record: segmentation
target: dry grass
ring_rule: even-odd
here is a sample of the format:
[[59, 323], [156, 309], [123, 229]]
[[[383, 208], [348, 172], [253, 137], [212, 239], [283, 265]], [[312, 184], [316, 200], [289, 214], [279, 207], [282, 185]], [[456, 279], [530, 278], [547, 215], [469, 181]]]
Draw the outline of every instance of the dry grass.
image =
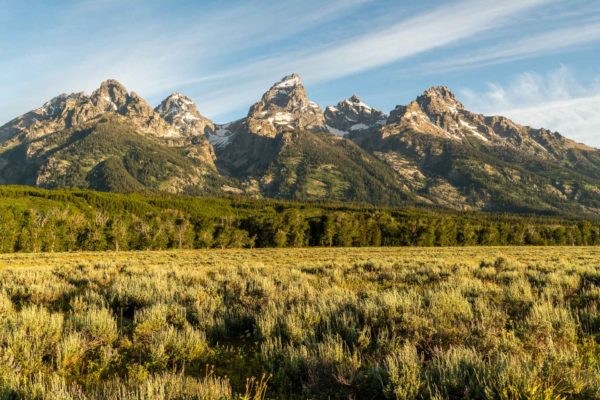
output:
[[542, 246], [538, 247], [522, 246], [509, 247], [505, 246], [489, 247], [478, 246], [474, 247], [443, 247], [439, 248], [401, 247], [347, 248], [276, 248], [253, 249], [195, 250], [124, 252], [101, 252], [47, 253], [0, 254], [0, 267], [55, 266], [77, 265], [83, 262], [128, 263], [135, 265], [151, 265], [156, 266], [176, 264], [178, 266], [198, 266], [227, 265], [244, 263], [271, 266], [299, 267], [316, 263], [342, 264], [373, 261], [384, 263], [439, 262], [449, 264], [457, 262], [478, 265], [480, 261], [504, 257], [517, 259], [523, 263], [548, 263], [573, 262], [577, 264], [600, 263], [600, 247], [588, 247]]
[[517, 399], [600, 399], [600, 248], [566, 247], [479, 247], [475, 248], [324, 248], [115, 253], [29, 254], [0, 255], [0, 399], [260, 399], [264, 398]]

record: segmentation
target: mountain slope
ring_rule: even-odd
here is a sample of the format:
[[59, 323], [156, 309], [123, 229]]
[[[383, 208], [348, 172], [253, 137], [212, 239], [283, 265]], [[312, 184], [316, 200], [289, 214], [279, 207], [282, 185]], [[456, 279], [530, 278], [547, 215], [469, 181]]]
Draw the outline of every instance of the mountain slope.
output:
[[89, 96], [83, 93], [62, 94], [48, 101], [41, 107], [15, 119], [0, 128], [0, 149], [6, 149], [21, 143], [42, 137], [46, 134], [78, 126], [107, 113], [119, 114], [126, 117], [137, 125], [140, 131], [157, 138], [165, 138], [181, 136], [178, 130], [172, 127], [155, 112], [149, 104], [134, 92], [129, 93], [121, 84], [113, 80], [106, 80]]
[[216, 131], [216, 125], [209, 119], [201, 115], [192, 100], [180, 93], [173, 93], [164, 100], [155, 108], [155, 112], [170, 125], [177, 129], [179, 134], [174, 137], [169, 137], [166, 141], [170, 147], [180, 147], [188, 157], [192, 158], [201, 162], [216, 172], [214, 161], [216, 156], [212, 145], [207, 138]]
[[360, 132], [352, 132], [348, 137], [383, 160], [401, 176], [412, 190], [435, 204], [450, 207], [502, 211], [560, 213], [599, 213], [600, 197], [598, 174], [600, 167], [598, 150], [576, 143], [548, 130], [525, 127], [499, 116], [487, 117], [467, 111], [446, 87], [433, 87], [406, 106], [397, 106], [391, 113], [385, 125]]
[[72, 128], [51, 133], [37, 139], [20, 144], [0, 154], [0, 175], [2, 184], [29, 184], [48, 188], [69, 187], [88, 188], [110, 191], [138, 191], [142, 189], [157, 190], [175, 193], [217, 193], [222, 179], [215, 174], [211, 174], [205, 165], [187, 157], [178, 149], [165, 146], [153, 140], [148, 140], [129, 119], [115, 114], [108, 114]]
[[381, 204], [414, 204], [414, 197], [400, 185], [398, 180], [385, 164], [351, 142], [331, 135], [325, 123], [325, 118], [320, 108], [308, 98], [299, 76], [292, 74], [275, 83], [249, 111], [248, 116], [233, 128], [230, 141], [224, 146], [217, 147], [217, 165], [223, 174], [230, 175], [243, 181], [247, 191], [269, 197], [305, 200], [325, 200], [354, 201]]
[[294, 132], [328, 132], [322, 110], [313, 102], [309, 100], [301, 80], [296, 73], [283, 78], [271, 86], [255, 104], [251, 106], [245, 118], [224, 128], [222, 136], [228, 138], [217, 149], [217, 165], [222, 172], [240, 178], [255, 178], [264, 173], [271, 163], [278, 156], [284, 134]]
[[406, 105], [399, 105], [388, 114], [367, 105], [355, 95], [323, 110], [309, 98], [298, 74], [291, 74], [273, 84], [250, 109], [243, 119], [220, 125], [203, 116], [191, 99], [180, 93], [172, 93], [153, 109], [145, 100], [116, 81], [107, 79], [90, 95], [83, 93], [63, 94], [0, 127], [0, 184], [25, 184], [51, 188], [76, 187], [118, 192], [157, 191], [198, 195], [240, 195], [318, 201], [348, 201], [398, 206], [423, 205], [453, 209], [572, 215], [600, 215], [600, 151], [572, 141], [555, 132], [522, 126], [502, 116], [486, 116], [468, 111], [446, 86], [432, 87]]
[[302, 200], [328, 200], [361, 202], [379, 204], [416, 204], [415, 197], [403, 189], [394, 175], [384, 164], [351, 142], [332, 137], [327, 134], [316, 134], [304, 131], [286, 133], [281, 137], [279, 151], [260, 178], [262, 192], [269, 197], [278, 197]]

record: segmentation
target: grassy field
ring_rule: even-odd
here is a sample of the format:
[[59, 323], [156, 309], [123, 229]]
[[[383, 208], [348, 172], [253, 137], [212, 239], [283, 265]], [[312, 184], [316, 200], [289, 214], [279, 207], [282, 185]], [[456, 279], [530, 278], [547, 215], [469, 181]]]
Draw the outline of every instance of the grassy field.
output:
[[172, 252], [36, 254], [0, 255], [0, 399], [338, 399], [600, 399], [600, 247], [475, 247], [471, 248], [335, 248], [178, 251]]

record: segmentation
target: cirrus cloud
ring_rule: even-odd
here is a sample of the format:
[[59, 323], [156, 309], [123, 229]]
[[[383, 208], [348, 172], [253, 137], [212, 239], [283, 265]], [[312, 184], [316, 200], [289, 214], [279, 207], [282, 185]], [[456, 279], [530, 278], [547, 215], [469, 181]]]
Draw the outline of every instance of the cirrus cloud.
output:
[[544, 127], [560, 133], [575, 140], [600, 148], [600, 76], [587, 83], [580, 82], [568, 67], [562, 66], [543, 75], [535, 72], [526, 72], [519, 75], [507, 84], [489, 83], [487, 90], [480, 92], [466, 89], [459, 91], [466, 105], [474, 110], [485, 114], [502, 115], [509, 117], [519, 123], [537, 127]]

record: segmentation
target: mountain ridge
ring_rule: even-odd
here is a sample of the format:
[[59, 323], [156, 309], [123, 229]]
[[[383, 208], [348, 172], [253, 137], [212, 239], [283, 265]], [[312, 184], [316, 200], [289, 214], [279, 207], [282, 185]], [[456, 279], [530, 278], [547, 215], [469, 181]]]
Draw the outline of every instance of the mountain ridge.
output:
[[43, 187], [77, 187], [111, 191], [155, 190], [189, 194], [227, 194], [307, 200], [355, 201], [398, 206], [432, 205], [455, 209], [556, 213], [583, 213], [600, 214], [600, 151], [566, 138], [556, 132], [519, 125], [502, 116], [486, 116], [468, 111], [446, 86], [432, 86], [406, 105], [399, 105], [387, 113], [367, 105], [356, 94], [324, 109], [310, 99], [299, 75], [291, 74], [274, 83], [250, 108], [245, 118], [225, 124], [217, 124], [201, 114], [193, 101], [182, 93], [172, 93], [154, 108], [134, 92], [130, 92], [116, 80], [106, 80], [89, 95], [82, 93], [62, 94], [0, 127], [0, 183], [37, 185]]

